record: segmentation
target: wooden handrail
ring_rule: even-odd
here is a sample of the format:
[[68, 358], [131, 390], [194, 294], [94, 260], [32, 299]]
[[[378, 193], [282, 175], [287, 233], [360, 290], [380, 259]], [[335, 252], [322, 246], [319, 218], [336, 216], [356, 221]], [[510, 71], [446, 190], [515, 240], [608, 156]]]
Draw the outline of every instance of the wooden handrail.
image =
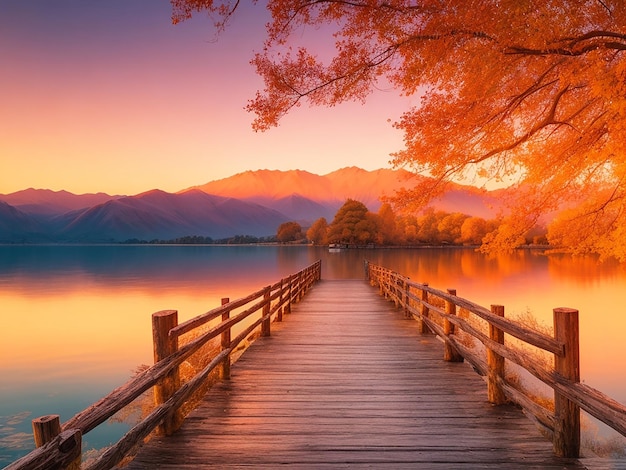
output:
[[[456, 296], [456, 292], [446, 292], [435, 289], [426, 284], [417, 283], [389, 269], [366, 261], [366, 275], [372, 285], [378, 286], [380, 293], [405, 311], [406, 316], [417, 320], [422, 333], [433, 332], [442, 338], [446, 347], [444, 354], [447, 360], [457, 360], [454, 351], [470, 363], [479, 374], [487, 377], [488, 387], [488, 400], [497, 405], [507, 401], [514, 402], [533, 416], [551, 434], [555, 455], [565, 457], [579, 458], [580, 446], [580, 408], [626, 437], [626, 406], [579, 381], [578, 334], [578, 310], [560, 308], [554, 309], [555, 325], [555, 338], [550, 337], [504, 317], [504, 306], [493, 306], [491, 311], [466, 299]], [[506, 380], [504, 372], [505, 359], [525, 369], [554, 390], [555, 398], [555, 411], [551, 412], [534, 401], [517, 385]], [[547, 369], [522, 352], [505, 344], [504, 334], [511, 335], [521, 341], [553, 354], [555, 359], [555, 369]], [[451, 305], [455, 305], [487, 322], [487, 333], [482, 332], [467, 320], [455, 315]], [[455, 327], [485, 345], [485, 352], [477, 352], [459, 341]], [[435, 306], [437, 298], [446, 305], [445, 309]]]
[[[81, 454], [81, 438], [125, 407], [151, 387], [157, 385], [162, 387], [163, 382], [174, 373], [183, 362], [213, 338], [222, 336], [222, 347], [202, 370], [182, 386], [174, 380], [169, 388], [160, 390], [155, 396], [156, 408], [146, 417], [92, 463], [85, 470], [103, 470], [111, 468], [121, 461], [133, 447], [161, 425], [165, 434], [173, 432], [180, 422], [171, 418], [192, 395], [205, 384], [210, 373], [220, 365], [229, 372], [229, 368], [224, 367], [233, 351], [262, 324], [265, 334], [269, 334], [273, 316], [291, 312], [291, 303], [299, 301], [315, 282], [321, 280], [321, 261], [319, 260], [309, 266], [245, 297], [231, 302], [227, 301], [220, 306], [181, 324], [174, 321], [177, 314], [176, 310], [158, 312], [153, 315], [153, 321], [173, 322], [170, 326], [155, 336], [155, 351], [156, 363], [84, 410], [78, 413], [54, 431], [44, 433], [48, 442], [42, 442], [40, 447], [5, 468], [12, 470], [33, 470], [54, 468], [65, 469], [75, 465]], [[220, 322], [180, 348], [178, 346], [178, 338], [218, 318]], [[234, 339], [230, 340], [230, 332], [233, 327], [260, 310], [261, 316], [243, 329]], [[248, 308], [233, 315], [233, 311], [244, 307]]]
[[24, 457], [4, 468], [4, 470], [20, 470], [24, 469], [33, 470], [45, 470], [69, 467], [76, 458], [80, 458], [81, 452], [81, 443], [82, 437], [79, 430], [63, 431], [41, 447], [39, 447]]

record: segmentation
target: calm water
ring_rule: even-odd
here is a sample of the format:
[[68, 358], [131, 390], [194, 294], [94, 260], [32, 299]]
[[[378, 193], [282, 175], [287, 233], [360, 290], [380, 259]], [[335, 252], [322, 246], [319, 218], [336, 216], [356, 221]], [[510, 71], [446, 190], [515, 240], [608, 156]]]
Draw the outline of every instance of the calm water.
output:
[[[140, 364], [152, 364], [150, 315], [162, 309], [178, 309], [180, 322], [218, 306], [222, 297], [236, 299], [296, 271], [321, 258], [323, 279], [363, 278], [363, 259], [369, 259], [439, 289], [456, 288], [458, 294], [487, 307], [491, 304], [505, 304], [507, 317], [530, 313], [540, 322], [550, 326], [552, 307], [573, 307], [581, 311], [581, 369], [583, 381], [626, 404], [626, 343], [622, 338], [626, 323], [621, 307], [621, 294], [626, 292], [626, 269], [614, 263], [599, 264], [594, 258], [548, 257], [534, 251], [519, 251], [511, 255], [488, 258], [469, 249], [358, 250], [330, 253], [324, 248], [303, 247], [133, 246], [0, 246], [0, 298], [2, 329], [0, 355], [0, 467], [33, 449], [30, 420], [44, 414], [60, 414], [62, 422], [126, 381]], [[84, 448], [101, 447], [115, 441], [128, 425], [110, 422], [85, 436]]]

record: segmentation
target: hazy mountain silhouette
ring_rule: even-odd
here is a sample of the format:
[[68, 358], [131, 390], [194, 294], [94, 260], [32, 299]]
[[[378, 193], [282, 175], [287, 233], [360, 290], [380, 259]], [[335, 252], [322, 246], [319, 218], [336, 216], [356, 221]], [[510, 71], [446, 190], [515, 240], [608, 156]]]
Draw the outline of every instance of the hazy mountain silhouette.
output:
[[[369, 171], [354, 167], [347, 167], [322, 176], [299, 170], [282, 171], [276, 170], [265, 170], [249, 171], [194, 187], [207, 193], [227, 197], [236, 197], [243, 200], [254, 202], [281, 212], [293, 220], [310, 222], [322, 216], [332, 219], [339, 208], [349, 198], [363, 202], [370, 210], [375, 212], [381, 207], [381, 196], [392, 196], [398, 190], [415, 184], [417, 177], [405, 170], [382, 169]], [[485, 218], [492, 218], [501, 207], [497, 192], [484, 192], [470, 186], [453, 185], [445, 195], [432, 204], [435, 208], [449, 212], [460, 212]]]
[[[377, 211], [381, 205], [380, 196], [393, 194], [397, 189], [413, 184], [408, 171], [383, 169], [372, 171], [349, 167], [322, 176], [299, 170], [284, 171], [270, 170], [249, 171], [181, 191], [175, 194], [155, 190], [132, 196], [111, 196], [103, 193], [75, 195], [66, 191], [57, 191], [30, 189], [0, 196], [0, 242], [117, 242], [132, 239], [148, 240], [159, 239], [165, 240], [191, 235], [197, 235], [217, 239], [241, 235], [264, 236], [274, 235], [282, 222], [294, 220], [305, 226], [322, 216], [330, 220], [348, 197], [361, 201], [372, 211]], [[499, 205], [497, 193], [481, 192], [470, 186], [453, 186], [452, 190], [433, 204], [435, 208], [449, 212], [461, 212], [486, 218], [492, 218]]]
[[47, 218], [59, 216], [68, 212], [91, 207], [119, 197], [102, 193], [77, 195], [66, 191], [54, 191], [46, 189], [36, 189], [30, 188], [25, 190], [12, 193], [8, 195], [0, 195], [1, 200], [22, 211], [34, 216], [38, 216]]
[[43, 235], [44, 229], [38, 221], [29, 215], [0, 200], [0, 243], [13, 242], [17, 242], [29, 240], [36, 241], [46, 241]]
[[308, 226], [313, 221], [320, 217], [324, 217], [332, 219], [337, 210], [337, 206], [336, 202], [330, 203], [323, 201], [315, 201], [294, 193], [294, 194], [276, 199], [263, 196], [254, 197], [243, 199], [248, 202], [261, 205], [268, 208], [275, 210], [285, 215], [289, 220], [297, 222], [304, 226]]
[[166, 240], [191, 235], [198, 235], [215, 238], [223, 238], [239, 234], [262, 236], [273, 235], [280, 224], [287, 221], [287, 217], [270, 209], [235, 199], [211, 195], [198, 191], [190, 191], [179, 194], [171, 194], [156, 189], [136, 196], [114, 199], [83, 212], [64, 228], [59, 234], [63, 238], [95, 241], [124, 240], [134, 238], [146, 240], [159, 239]]

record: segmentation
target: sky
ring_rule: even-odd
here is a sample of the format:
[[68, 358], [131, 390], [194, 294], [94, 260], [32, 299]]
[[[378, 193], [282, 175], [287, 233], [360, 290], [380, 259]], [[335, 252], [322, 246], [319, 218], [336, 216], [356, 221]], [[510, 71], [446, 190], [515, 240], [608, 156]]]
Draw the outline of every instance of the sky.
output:
[[29, 188], [65, 190], [78, 194], [100, 192], [131, 195], [158, 188], [170, 193], [253, 169], [302, 170], [323, 175], [344, 167], [356, 166], [369, 170], [390, 167], [390, 153], [402, 149], [402, 134], [390, 124], [414, 103], [391, 89], [376, 90], [366, 104], [348, 103], [331, 108], [312, 108], [304, 105], [290, 113], [277, 128], [258, 134], [250, 127], [254, 116], [243, 109], [263, 83], [249, 62], [255, 51], [261, 50], [268, 14], [262, 5], [251, 6], [245, 1], [224, 34], [216, 35], [210, 19], [204, 13], [175, 26], [171, 21], [171, 6], [168, 0], [0, 0], [0, 195]]

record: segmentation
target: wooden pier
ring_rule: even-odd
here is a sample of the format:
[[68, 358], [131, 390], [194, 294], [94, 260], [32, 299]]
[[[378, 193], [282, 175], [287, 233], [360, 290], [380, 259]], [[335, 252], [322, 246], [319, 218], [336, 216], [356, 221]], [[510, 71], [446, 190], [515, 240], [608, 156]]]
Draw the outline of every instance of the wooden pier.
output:
[[317, 283], [304, 302], [295, 304], [282, 323], [272, 325], [271, 335], [257, 339], [231, 369], [231, 378], [214, 386], [177, 432], [167, 437], [153, 437], [125, 469], [273, 468], [348, 468], [493, 469], [511, 468], [586, 469], [578, 460], [555, 457], [551, 443], [519, 409], [511, 405], [493, 405], [488, 402], [485, 383], [466, 362], [443, 362], [443, 344], [433, 335], [422, 335], [411, 321], [364, 281], [323, 281]]
[[[178, 325], [176, 309], [152, 314], [155, 363], [62, 424], [56, 413], [32, 420], [36, 449], [9, 465], [6, 470], [42, 470], [57, 469], [109, 470], [127, 462], [127, 469], [276, 468], [345, 468], [496, 469], [506, 468], [626, 470], [624, 458], [593, 458], [581, 451], [580, 413], [582, 409], [626, 437], [626, 406], [579, 381], [578, 311], [570, 308], [554, 308], [554, 335], [542, 333], [504, 317], [504, 306], [492, 305], [490, 310], [456, 295], [456, 290], [440, 291], [384, 267], [366, 263], [366, 280], [321, 281], [321, 261], [315, 263], [237, 300], [222, 299], [222, 305]], [[154, 389], [154, 404], [124, 436], [93, 459], [82, 461], [82, 437]], [[516, 376], [521, 369], [554, 390], [553, 402], [538, 401]], [[542, 361], [519, 346], [520, 342], [552, 357], [552, 361]], [[235, 364], [230, 363], [250, 340], [254, 342]]]

